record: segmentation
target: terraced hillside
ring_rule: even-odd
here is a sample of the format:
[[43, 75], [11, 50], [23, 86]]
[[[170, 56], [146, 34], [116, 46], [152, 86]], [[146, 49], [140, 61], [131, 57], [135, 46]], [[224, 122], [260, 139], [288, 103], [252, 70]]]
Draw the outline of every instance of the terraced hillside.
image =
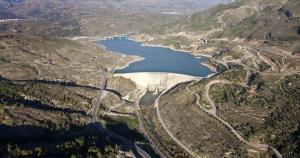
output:
[[[134, 114], [135, 108], [132, 102], [125, 102], [122, 98], [134, 91], [135, 86], [131, 81], [117, 77], [109, 77], [106, 88], [105, 97], [101, 98], [101, 103], [94, 116], [102, 121], [97, 121], [89, 112], [93, 106], [96, 96], [99, 92], [99, 86], [106, 73], [116, 66], [122, 67], [138, 57], [112, 54], [94, 43], [99, 36], [110, 35], [135, 31], [140, 28], [167, 20], [168, 16], [161, 15], [137, 14], [107, 8], [102, 2], [46, 1], [24, 0], [26, 1], [0, 1], [1, 12], [0, 31], [0, 73], [1, 77], [0, 96], [0, 117], [0, 130], [3, 134], [0, 139], [0, 157], [126, 157], [141, 156], [140, 152], [146, 152], [153, 157], [157, 156], [148, 142], [139, 130], [139, 122]], [[97, 37], [92, 40], [79, 40], [73, 36], [92, 35]]]
[[[146, 29], [141, 33], [145, 34], [141, 41], [143, 41], [154, 44], [160, 42], [167, 46], [175, 47], [179, 44], [185, 46], [181, 49], [191, 50], [195, 50], [198, 45], [202, 43], [201, 39], [207, 40], [216, 38], [225, 40], [230, 39], [230, 40], [239, 39], [243, 40], [246, 39], [258, 40], [289, 41], [287, 42], [299, 41], [299, 14], [296, 8], [299, 8], [299, 2], [296, 0], [276, 0], [264, 1], [260, 0], [250, 1], [242, 0], [226, 5], [222, 5], [200, 12], [196, 13], [177, 21], [158, 27], [154, 27], [150, 29]], [[184, 42], [189, 41], [187, 46]], [[154, 40], [151, 36], [155, 36]]]
[[[245, 73], [240, 72], [245, 70], [238, 67], [233, 67], [228, 70], [220, 74], [210, 78], [189, 84], [181, 84], [161, 97], [159, 103], [160, 116], [166, 127], [185, 146], [199, 156], [210, 157], [210, 156], [219, 157], [228, 156], [232, 157], [236, 156], [241, 157], [245, 156], [254, 157], [274, 157], [278, 155], [269, 148], [264, 148], [262, 144], [266, 144], [277, 149], [282, 157], [298, 157], [299, 120], [298, 116], [299, 110], [299, 94], [297, 88], [299, 85], [299, 74], [293, 74], [286, 75], [278, 74], [271, 74], [259, 72], [251, 79], [249, 84], [245, 84]], [[190, 91], [197, 93], [200, 100], [196, 101]], [[150, 127], [156, 127], [158, 123], [154, 121]], [[231, 80], [242, 75], [240, 80]], [[216, 106], [216, 114], [214, 114], [213, 106]], [[233, 129], [229, 131], [228, 123]], [[154, 119], [147, 117], [149, 122]], [[246, 142], [237, 141], [238, 138]], [[165, 137], [165, 133], [159, 136]], [[158, 135], [152, 139], [158, 139]], [[170, 152], [170, 149], [163, 149]], [[208, 85], [212, 86], [207, 89]], [[238, 133], [232, 132], [234, 130]], [[151, 131], [155, 134], [157, 132]]]
[[[300, 45], [299, 4], [298, 0], [238, 0], [233, 3], [219, 6], [184, 17], [176, 15], [151, 14], [123, 6], [114, 1], [100, 1], [90, 0], [86, 1], [68, 0], [64, 1], [6, 0], [0, 2], [0, 16], [13, 19], [0, 22], [0, 157], [163, 157], [170, 158], [205, 157], [296, 158], [300, 157], [300, 134], [299, 130], [300, 122], [300, 81]], [[131, 80], [120, 77], [113, 77], [112, 73], [117, 66], [121, 67], [137, 59], [138, 57], [110, 53], [93, 42], [100, 36], [113, 35], [132, 31], [137, 32], [131, 38], [150, 44], [161, 45], [177, 49], [187, 50], [198, 57], [204, 55], [210, 58], [204, 64], [216, 71], [215, 75], [202, 79], [181, 83], [161, 93], [152, 105], [139, 106], [140, 97], [147, 91], [139, 89]], [[123, 4], [137, 3], [133, 1], [122, 1]], [[166, 6], [162, 5], [154, 9], [162, 10]], [[167, 4], [171, 1], [161, 1]], [[140, 9], [145, 9], [143, 4]]]
[[227, 30], [224, 36], [229, 35], [233, 35], [238, 36], [242, 38], [255, 39], [259, 39], [263, 40], [266, 39], [282, 41], [290, 41], [299, 40], [299, 35], [297, 31], [299, 27], [299, 14], [296, 8], [299, 8], [300, 4], [298, 0], [292, 0], [283, 5], [266, 5], [264, 9], [253, 15], [247, 18], [243, 19], [243, 21]]
[[[180, 20], [161, 27], [156, 27], [142, 32], [133, 38], [151, 44], [186, 50], [197, 56], [207, 55], [211, 57], [206, 63], [219, 73], [204, 80], [184, 83], [174, 87], [168, 91], [158, 99], [153, 107], [145, 109], [145, 120], [149, 134], [159, 148], [167, 153], [167, 157], [177, 156], [183, 153], [188, 154], [192, 157], [291, 157], [299, 157], [299, 94], [298, 90], [300, 69], [299, 64], [299, 18], [298, 14], [299, 2], [294, 0], [287, 1], [283, 0], [265, 1], [245, 1], [241, 0], [227, 5], [223, 5], [201, 12], [192, 15]], [[173, 149], [181, 148], [182, 152], [176, 153]], [[164, 145], [171, 141], [170, 146]]]
[[[195, 13], [182, 19], [169, 24], [162, 27], [157, 27], [162, 29], [160, 31], [167, 33], [174, 32], [179, 32], [183, 31], [188, 32], [196, 32], [203, 33], [203, 31], [222, 31], [218, 29], [228, 29], [233, 26], [237, 25], [242, 22], [246, 19], [256, 14], [266, 8], [270, 7], [275, 9], [279, 9], [279, 7], [283, 5], [287, 2], [290, 3], [294, 3], [286, 0], [269, 0], [265, 1], [261, 0], [249, 1], [244, 0], [240, 0], [229, 4], [221, 5], [212, 8], [204, 11]], [[157, 31], [154, 27], [154, 32]]]

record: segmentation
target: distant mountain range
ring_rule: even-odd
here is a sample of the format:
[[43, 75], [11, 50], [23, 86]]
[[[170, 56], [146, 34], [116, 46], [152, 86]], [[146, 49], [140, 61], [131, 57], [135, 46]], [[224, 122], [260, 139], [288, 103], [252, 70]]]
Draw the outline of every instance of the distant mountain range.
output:
[[49, 1], [31, 0], [2, 0], [0, 3], [0, 16], [1, 18], [16, 16], [35, 16], [33, 17], [43, 16], [52, 12], [59, 13], [64, 10], [68, 10], [68, 13], [72, 12], [76, 12], [78, 15], [78, 10], [92, 11], [105, 10], [114, 10], [124, 12], [132, 12], [155, 13], [167, 13], [165, 12], [189, 13], [199, 11], [213, 6], [218, 4], [231, 2], [232, 0], [174, 0], [87, 0], [83, 1], [79, 0], [53, 0]]
[[[34, 31], [34, 26], [30, 24], [25, 26], [17, 26], [15, 27], [9, 26], [10, 30], [22, 32], [23, 28], [27, 31], [36, 33], [40, 32], [44, 34], [59, 35], [67, 35], [71, 36], [83, 34], [84, 35], [108, 35], [122, 33], [129, 31], [136, 31], [142, 28], [148, 28], [157, 24], [166, 24], [178, 17], [174, 16], [164, 15], [165, 14], [190, 13], [204, 9], [220, 3], [227, 3], [232, 0], [215, 0], [211, 1], [207, 0], [189, 0], [185, 1], [181, 0], [102, 0], [53, 0], [49, 1], [43, 0], [2, 0], [0, 3], [0, 19], [9, 19], [13, 18], [26, 19], [38, 19], [43, 21], [37, 30], [45, 30], [43, 31]], [[2, 27], [2, 29], [7, 30], [7, 27]]]
[[117, 6], [118, 8], [125, 9], [126, 7], [130, 9], [131, 10], [136, 10], [142, 12], [154, 12], [159, 13], [168, 12], [189, 13], [199, 11], [220, 4], [228, 3], [234, 1], [232, 0], [114, 0], [110, 1], [111, 4]]
[[210, 34], [210, 37], [214, 38], [225, 37], [233, 37], [261, 39], [265, 39], [266, 38], [276, 40], [281, 40], [285, 41], [290, 40], [296, 40], [300, 38], [300, 0], [250, 0], [252, 1], [244, 0], [240, 0], [230, 4], [221, 5], [202, 11], [196, 13], [164, 26], [154, 28], [151, 30], [146, 30], [146, 32], [157, 34], [167, 34], [179, 32], [193, 32]]

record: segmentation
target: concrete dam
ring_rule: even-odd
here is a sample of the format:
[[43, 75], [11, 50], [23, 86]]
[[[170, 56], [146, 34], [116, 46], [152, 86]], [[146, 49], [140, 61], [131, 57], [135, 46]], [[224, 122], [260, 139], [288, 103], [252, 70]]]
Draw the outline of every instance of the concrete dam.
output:
[[146, 89], [150, 91], [154, 91], [157, 89], [161, 91], [172, 87], [179, 83], [185, 82], [193, 80], [198, 80], [202, 78], [203, 77], [197, 77], [188, 75], [172, 73], [164, 72], [137, 72], [135, 73], [117, 73], [113, 75], [116, 77], [123, 77], [131, 80], [136, 83], [137, 87], [141, 89]]

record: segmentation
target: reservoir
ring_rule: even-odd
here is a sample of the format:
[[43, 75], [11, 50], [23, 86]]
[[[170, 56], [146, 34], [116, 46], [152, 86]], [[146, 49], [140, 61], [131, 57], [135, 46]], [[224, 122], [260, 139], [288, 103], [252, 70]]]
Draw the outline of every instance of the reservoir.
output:
[[115, 38], [103, 40], [98, 41], [98, 44], [105, 46], [107, 50], [124, 54], [129, 55], [139, 56], [145, 59], [143, 60], [132, 63], [127, 67], [123, 69], [115, 71], [118, 73], [122, 73], [145, 72], [168, 72], [172, 73], [183, 74], [200, 77], [205, 77], [213, 72], [207, 67], [200, 64], [208, 59], [205, 57], [196, 57], [189, 53], [177, 51], [168, 48], [147, 46], [142, 46], [142, 43], [131, 40], [129, 40], [126, 38], [115, 37]]

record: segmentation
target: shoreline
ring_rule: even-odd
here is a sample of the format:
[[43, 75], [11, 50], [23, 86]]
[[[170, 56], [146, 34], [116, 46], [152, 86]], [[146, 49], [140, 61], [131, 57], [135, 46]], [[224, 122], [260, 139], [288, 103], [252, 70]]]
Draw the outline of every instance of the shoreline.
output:
[[[210, 55], [202, 54], [196, 53], [198, 54], [193, 53], [193, 51], [189, 51], [185, 50], [177, 49], [172, 46], [164, 46], [160, 44], [153, 44], [145, 43], [145, 41], [136, 39], [136, 38], [129, 37], [128, 39], [131, 40], [142, 43], [141, 46], [154, 47], [158, 47], [171, 49], [171, 50], [184, 53], [188, 53], [192, 55], [196, 58], [201, 58], [205, 57], [208, 58], [212, 58], [212, 56]], [[216, 67], [215, 67], [204, 62], [201, 62], [200, 64], [206, 67], [211, 71], [215, 73], [217, 73]]]
[[215, 67], [204, 62], [202, 62], [201, 65], [202, 65], [209, 68], [210, 70], [211, 71], [215, 73], [217, 73], [216, 67]]
[[146, 43], [142, 43], [141, 46], [146, 47], [158, 47], [170, 49], [177, 52], [181, 52], [188, 53], [192, 54], [192, 51], [183, 50], [181, 49], [177, 49], [171, 46], [166, 46], [158, 44], [152, 44]]
[[129, 37], [128, 39], [133, 41], [141, 43], [141, 46], [148, 47], [158, 47], [170, 49], [174, 51], [186, 53], [192, 54], [193, 56], [193, 51], [184, 50], [180, 49], [177, 49], [172, 46], [166, 46], [159, 44], [154, 44], [146, 43], [145, 41], [136, 39], [136, 38]]
[[[195, 51], [190, 51], [181, 49], [177, 49], [172, 46], [166, 46], [159, 44], [154, 44], [146, 43], [145, 41], [134, 38], [132, 36], [128, 36], [128, 40], [131, 40], [136, 42], [140, 42], [141, 44], [141, 46], [154, 47], [158, 47], [171, 49], [171, 50], [179, 52], [188, 53], [196, 57], [204, 57], [211, 58], [212, 56], [210, 55], [198, 53], [197, 54], [193, 53]], [[74, 36], [72, 40], [88, 40], [88, 41], [97, 42], [103, 40], [107, 40], [108, 37], [93, 37], [83, 36], [81, 37], [75, 37], [75, 39], [74, 38]], [[124, 35], [125, 34], [121, 34], [119, 35], [114, 35], [110, 37], [119, 37]], [[98, 45], [102, 47], [104, 45], [100, 45], [96, 43]]]
[[145, 41], [130, 37], [127, 39], [134, 41], [142, 43], [141, 46], [154, 47], [158, 47], [171, 49], [171, 50], [184, 53], [188, 53], [196, 57], [205, 57], [210, 58], [213, 56], [209, 55], [203, 54], [198, 54], [200, 53], [195, 54], [193, 50], [189, 51], [187, 50], [177, 49], [172, 46], [166, 46], [159, 44], [154, 44], [146, 43]]
[[134, 56], [136, 58], [132, 60], [127, 62], [124, 66], [121, 66], [117, 65], [116, 70], [121, 70], [126, 68], [130, 66], [130, 64], [144, 60], [145, 60], [145, 58]]
[[116, 66], [116, 70], [121, 70], [126, 68], [130, 66], [130, 64], [140, 61], [145, 60], [145, 58], [139, 56], [135, 56], [131, 55], [133, 56], [128, 56], [128, 55], [117, 52], [114, 52], [107, 49], [104, 45], [96, 43], [96, 45], [97, 45], [102, 48], [102, 49], [106, 51], [110, 54], [117, 54], [123, 56], [123, 58], [128, 57], [133, 57], [134, 59], [127, 62], [124, 66], [120, 66], [118, 65]]
[[[145, 41], [134, 38], [132, 36], [128, 36], [128, 40], [130, 40], [141, 43], [141, 46], [150, 47], [158, 47], [170, 49], [174, 51], [185, 53], [188, 53], [192, 55], [196, 58], [200, 58], [204, 57], [208, 58], [212, 58], [212, 56], [211, 55], [201, 54], [196, 54], [192, 52], [194, 51], [189, 51], [185, 50], [177, 49], [172, 46], [164, 46], [160, 44], [153, 44], [145, 43]], [[107, 49], [104, 45], [98, 43], [98, 41], [105, 40], [107, 40], [108, 37], [85, 37], [82, 39], [78, 39], [81, 40], [86, 40], [90, 41], [94, 43], [104, 50], [108, 52], [109, 54], [113, 54], [126, 55], [118, 52], [115, 52], [108, 50]], [[135, 59], [132, 60], [127, 62], [124, 66], [117, 66], [116, 68], [117, 70], [121, 70], [126, 68], [130, 66], [130, 64], [144, 60], [146, 59], [139, 56], [133, 56]], [[200, 63], [200, 64], [206, 67], [211, 71], [214, 72], [211, 74], [207, 76], [209, 76], [214, 74], [217, 73], [216, 68], [216, 67], [210, 65], [203, 62]], [[110, 37], [119, 37], [125, 35], [123, 34], [119, 35], [114, 35]]]

